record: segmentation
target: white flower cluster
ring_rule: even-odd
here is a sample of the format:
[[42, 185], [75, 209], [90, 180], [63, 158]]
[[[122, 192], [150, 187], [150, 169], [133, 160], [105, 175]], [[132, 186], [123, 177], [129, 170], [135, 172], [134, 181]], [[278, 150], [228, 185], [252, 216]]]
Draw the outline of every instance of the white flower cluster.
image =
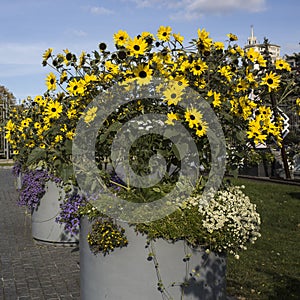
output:
[[[213, 199], [211, 199], [207, 205], [199, 205], [199, 213], [203, 216], [202, 225], [207, 232], [211, 249], [212, 248], [220, 252], [228, 252], [238, 258], [238, 251], [247, 249], [246, 245], [248, 242], [253, 243], [260, 235], [259, 231], [261, 222], [259, 213], [256, 210], [256, 205], [250, 202], [249, 197], [244, 194], [241, 189], [245, 186], [231, 186], [226, 189], [218, 191], [215, 195]], [[195, 200], [191, 202], [195, 205]]]

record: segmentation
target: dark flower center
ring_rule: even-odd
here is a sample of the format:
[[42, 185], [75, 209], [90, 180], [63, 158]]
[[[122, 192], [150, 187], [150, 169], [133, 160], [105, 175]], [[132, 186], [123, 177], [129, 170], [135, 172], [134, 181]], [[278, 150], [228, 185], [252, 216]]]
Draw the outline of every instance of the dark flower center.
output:
[[133, 47], [135, 51], [139, 51], [140, 50], [140, 46], [138, 45], [134, 45], [134, 47]]
[[139, 77], [142, 78], [146, 78], [147, 77], [147, 73], [143, 70], [139, 72]]
[[73, 88], [74, 91], [77, 90], [78, 86], [76, 84]]
[[56, 112], [56, 108], [52, 107], [54, 108], [51, 108], [52, 113], [53, 112]]
[[118, 57], [121, 59], [125, 59], [126, 57], [126, 52], [125, 51], [122, 51], [118, 52]]
[[55, 82], [53, 78], [50, 79], [50, 84], [53, 85], [54, 83]]
[[198, 71], [202, 69], [201, 68], [198, 64], [196, 67], [195, 65], [195, 69]]
[[105, 50], [107, 46], [106, 45], [105, 43], [100, 43], [99, 45], [99, 49], [103, 51]]
[[163, 36], [167, 36], [167, 32], [163, 32], [162, 36], [163, 34]]
[[177, 95], [175, 94], [177, 93], [172, 93], [171, 96], [172, 99], [175, 99]]
[[193, 120], [195, 120], [195, 116], [194, 115], [190, 115], [190, 119]]
[[72, 54], [71, 53], [67, 53], [66, 56], [66, 58], [69, 62], [72, 58]]
[[267, 81], [268, 84], [271, 85], [272, 85], [274, 81], [273, 80], [272, 78], [269, 78]]

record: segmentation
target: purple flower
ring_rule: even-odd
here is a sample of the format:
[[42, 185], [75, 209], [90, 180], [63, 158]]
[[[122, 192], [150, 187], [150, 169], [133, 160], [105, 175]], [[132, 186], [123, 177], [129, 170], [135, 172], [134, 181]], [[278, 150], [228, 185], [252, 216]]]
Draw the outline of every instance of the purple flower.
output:
[[71, 193], [67, 194], [64, 202], [60, 204], [61, 210], [59, 215], [56, 219], [56, 223], [57, 222], [64, 225], [65, 230], [69, 232], [72, 235], [76, 235], [79, 233], [80, 217], [78, 211], [80, 207], [85, 205], [86, 201], [84, 196], [79, 193], [77, 189], [74, 189]]
[[27, 170], [29, 171], [24, 172], [22, 178], [22, 186], [19, 199], [17, 203], [20, 206], [26, 206], [31, 209], [36, 208], [39, 204], [41, 199], [44, 195], [46, 191], [45, 188], [46, 183], [48, 180], [52, 180], [57, 183], [61, 180], [58, 179], [44, 170], [35, 170], [31, 171]]

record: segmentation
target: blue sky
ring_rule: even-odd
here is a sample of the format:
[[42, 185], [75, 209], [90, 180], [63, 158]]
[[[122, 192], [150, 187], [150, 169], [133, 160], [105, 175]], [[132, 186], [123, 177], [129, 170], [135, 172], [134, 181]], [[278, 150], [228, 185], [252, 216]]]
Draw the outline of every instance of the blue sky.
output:
[[111, 47], [113, 43], [113, 34], [120, 29], [125, 30], [132, 36], [144, 31], [155, 33], [160, 25], [170, 25], [175, 33], [180, 33], [185, 36], [185, 42], [197, 36], [197, 28], [205, 28], [214, 40], [225, 41], [227, 33], [235, 33], [239, 38], [239, 45], [244, 46], [250, 33], [250, 26], [254, 25], [254, 32], [260, 42], [266, 37], [273, 43], [281, 46], [281, 55], [300, 52], [300, 0], [294, 0], [129, 0], [111, 0], [107, 1], [85, 0], [0, 0], [0, 85], [4, 86], [20, 100], [30, 96], [41, 94], [46, 90], [45, 77], [51, 70], [41, 66], [42, 55], [47, 48], [53, 48], [55, 53], [60, 53], [67, 48], [71, 51], [79, 54], [83, 50], [89, 52], [97, 48], [100, 42], [106, 42]]

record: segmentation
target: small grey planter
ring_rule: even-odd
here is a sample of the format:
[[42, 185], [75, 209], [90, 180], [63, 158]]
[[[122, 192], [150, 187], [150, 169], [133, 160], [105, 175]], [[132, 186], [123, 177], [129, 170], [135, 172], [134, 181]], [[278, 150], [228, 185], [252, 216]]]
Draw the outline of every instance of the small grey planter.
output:
[[37, 208], [33, 209], [31, 214], [32, 234], [33, 238], [37, 241], [42, 243], [46, 243], [66, 245], [74, 245], [78, 244], [78, 237], [71, 236], [69, 233], [64, 230], [64, 225], [60, 224], [55, 221], [56, 217], [59, 215], [61, 202], [60, 195], [63, 191], [56, 183], [52, 181], [48, 181], [46, 184], [46, 191], [45, 195], [41, 198], [40, 202]]
[[22, 186], [22, 173], [20, 172], [16, 178], [15, 181], [16, 188], [19, 192], [21, 190]]
[[[105, 257], [101, 254], [95, 255], [90, 251], [87, 241], [87, 235], [91, 228], [90, 222], [85, 218], [81, 219], [80, 242], [80, 274], [81, 300], [158, 300], [163, 299], [157, 285], [158, 282], [153, 260], [147, 260], [150, 249], [145, 247], [146, 243], [146, 238], [140, 234], [136, 234], [133, 228], [123, 223], [119, 224], [125, 228], [125, 233], [129, 242], [128, 246], [120, 249], [116, 249]], [[226, 299], [226, 259], [224, 255], [217, 255], [211, 252], [209, 255], [202, 251], [194, 251], [185, 245], [183, 241], [173, 243], [169, 243], [164, 240], [157, 240], [154, 247], [155, 249], [162, 281], [172, 298], [167, 299], [179, 300], [209, 300]], [[189, 285], [184, 290], [184, 297], [181, 299], [182, 289], [179, 285], [172, 286], [172, 282], [181, 283], [185, 280], [186, 274]], [[183, 261], [187, 253], [193, 254], [188, 262]]]

